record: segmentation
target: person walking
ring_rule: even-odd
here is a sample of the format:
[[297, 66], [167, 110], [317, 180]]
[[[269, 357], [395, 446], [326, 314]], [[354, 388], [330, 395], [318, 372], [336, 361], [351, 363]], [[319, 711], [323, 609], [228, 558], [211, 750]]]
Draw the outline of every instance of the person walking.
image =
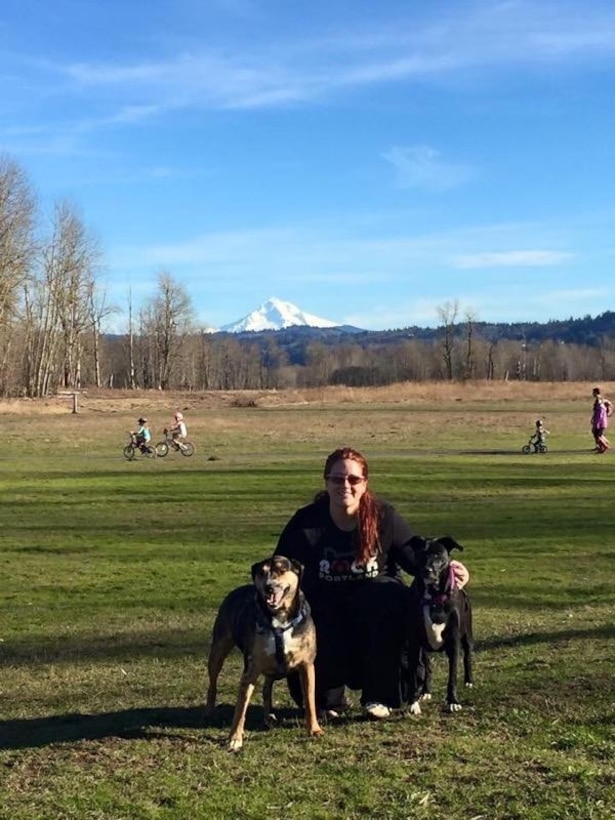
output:
[[606, 430], [608, 426], [608, 420], [613, 411], [613, 406], [611, 402], [603, 396], [599, 387], [594, 387], [592, 393], [594, 399], [592, 411], [591, 424], [591, 428], [595, 443], [594, 453], [605, 453], [610, 447], [610, 443], [606, 437]]

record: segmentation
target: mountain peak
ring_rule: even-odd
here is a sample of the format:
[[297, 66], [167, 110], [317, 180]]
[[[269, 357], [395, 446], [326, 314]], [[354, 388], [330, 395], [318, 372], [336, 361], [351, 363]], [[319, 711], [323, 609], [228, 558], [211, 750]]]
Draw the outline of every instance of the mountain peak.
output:
[[236, 322], [223, 326], [220, 330], [229, 333], [238, 333], [250, 331], [257, 332], [265, 330], [279, 330], [293, 326], [328, 327], [338, 327], [339, 323], [313, 315], [303, 311], [292, 303], [281, 300], [275, 297], [271, 297], [256, 309]]

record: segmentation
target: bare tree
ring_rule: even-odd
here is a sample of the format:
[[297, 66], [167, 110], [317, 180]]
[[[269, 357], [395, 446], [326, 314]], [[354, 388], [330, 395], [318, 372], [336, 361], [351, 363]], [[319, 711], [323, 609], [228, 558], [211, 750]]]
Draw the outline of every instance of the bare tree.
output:
[[88, 294], [88, 309], [92, 334], [92, 345], [94, 376], [96, 387], [101, 387], [102, 383], [101, 368], [102, 357], [101, 350], [101, 326], [104, 318], [118, 311], [115, 307], [106, 305], [106, 295], [103, 291], [98, 289], [94, 281], [92, 281]]
[[308, 344], [306, 356], [306, 365], [304, 373], [302, 373], [302, 380], [306, 387], [311, 387], [320, 386], [328, 384], [331, 374], [335, 369], [335, 351], [319, 341], [313, 341]]
[[128, 337], [127, 342], [128, 346], [129, 366], [129, 386], [131, 390], [136, 389], [137, 385], [136, 378], [135, 359], [134, 338], [133, 315], [132, 293], [129, 289], [128, 304]]
[[471, 308], [467, 308], [464, 313], [465, 323], [465, 340], [466, 344], [464, 366], [464, 379], [469, 380], [473, 379], [475, 375], [475, 368], [474, 331], [476, 320], [476, 314]]
[[[22, 296], [22, 288], [32, 268], [35, 250], [33, 235], [35, 204], [34, 196], [25, 173], [17, 164], [6, 157], [0, 157], [0, 392], [5, 394], [11, 390], [9, 383], [10, 377], [9, 371], [11, 344], [15, 337], [14, 330]], [[14, 380], [18, 379], [17, 374], [13, 374]]]
[[59, 322], [56, 302], [53, 298], [53, 266], [43, 263], [39, 274], [26, 284], [24, 291], [24, 302], [26, 333], [24, 372], [27, 396], [40, 397], [47, 393], [56, 368], [60, 346]]
[[488, 380], [493, 380], [495, 377], [495, 354], [496, 344], [492, 341], [487, 344], [486, 359], [485, 363], [486, 367], [485, 378]]
[[158, 292], [143, 312], [143, 329], [149, 340], [149, 368], [159, 389], [168, 389], [174, 368], [186, 339], [193, 329], [194, 323], [194, 314], [191, 299], [184, 287], [172, 278], [169, 273], [163, 272], [158, 275]]
[[58, 315], [63, 337], [63, 387], [77, 388], [81, 386], [83, 339], [85, 331], [91, 329], [93, 323], [92, 306], [95, 302], [96, 287], [95, 270], [100, 258], [100, 251], [96, 242], [85, 226], [75, 208], [67, 203], [61, 203], [56, 206], [54, 218], [54, 232], [50, 250], [47, 256], [53, 267], [54, 298], [58, 304]]
[[48, 241], [42, 244], [38, 269], [25, 286], [25, 313], [28, 342], [26, 356], [27, 393], [32, 396], [45, 395], [59, 384], [68, 388], [81, 387], [82, 356], [84, 348], [84, 334], [93, 329], [93, 306], [97, 304], [95, 272], [100, 254], [96, 243], [85, 227], [74, 207], [65, 202], [55, 206], [51, 236]]
[[441, 349], [445, 367], [445, 372], [447, 380], [453, 380], [454, 376], [454, 354], [456, 346], [456, 340], [455, 336], [456, 326], [456, 322], [459, 310], [458, 299], [453, 302], [447, 302], [436, 309], [442, 325], [443, 331], [443, 336]]

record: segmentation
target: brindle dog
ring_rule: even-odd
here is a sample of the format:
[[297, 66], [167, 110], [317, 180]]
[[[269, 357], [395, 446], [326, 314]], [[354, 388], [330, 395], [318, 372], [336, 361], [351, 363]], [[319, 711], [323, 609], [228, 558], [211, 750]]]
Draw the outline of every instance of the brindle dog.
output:
[[299, 586], [303, 568], [299, 563], [279, 555], [252, 565], [253, 584], [234, 589], [222, 602], [214, 624], [208, 663], [209, 686], [206, 703], [206, 714], [210, 716], [215, 708], [218, 677], [226, 657], [235, 645], [243, 652], [244, 664], [228, 745], [229, 751], [239, 751], [243, 745], [244, 727], [248, 706], [259, 676], [264, 675], [263, 700], [266, 725], [276, 722], [272, 707], [272, 689], [274, 681], [285, 677], [292, 671], [298, 671], [301, 682], [305, 707], [305, 727], [311, 736], [323, 734], [316, 715], [314, 661], [316, 654], [316, 633], [308, 602]]

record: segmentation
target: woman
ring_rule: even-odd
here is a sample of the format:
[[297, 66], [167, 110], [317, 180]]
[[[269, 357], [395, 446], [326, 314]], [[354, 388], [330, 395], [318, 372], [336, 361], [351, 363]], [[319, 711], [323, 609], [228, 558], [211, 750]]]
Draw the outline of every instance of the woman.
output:
[[[347, 447], [336, 450], [327, 457], [324, 468], [325, 490], [317, 495], [313, 503], [297, 511], [281, 533], [276, 552], [301, 562], [304, 567], [303, 588], [310, 604], [317, 629], [318, 651], [316, 662], [317, 707], [333, 716], [348, 708], [344, 693], [344, 686], [362, 690], [361, 702], [370, 718], [383, 719], [401, 704], [400, 660], [407, 630], [406, 623], [411, 610], [407, 588], [400, 579], [399, 568], [413, 575], [415, 567], [413, 550], [409, 542], [415, 533], [393, 507], [373, 496], [368, 485], [368, 464], [363, 454]], [[469, 573], [461, 563], [454, 562], [459, 585], [467, 583]], [[289, 685], [293, 698], [300, 704], [300, 688], [291, 675]]]
[[594, 401], [592, 411], [591, 426], [592, 432], [595, 442], [595, 452], [600, 453], [606, 452], [610, 447], [610, 443], [606, 436], [606, 431], [608, 424], [608, 419], [612, 414], [612, 405], [610, 401], [602, 396], [601, 391], [599, 387], [595, 387], [592, 392]]

